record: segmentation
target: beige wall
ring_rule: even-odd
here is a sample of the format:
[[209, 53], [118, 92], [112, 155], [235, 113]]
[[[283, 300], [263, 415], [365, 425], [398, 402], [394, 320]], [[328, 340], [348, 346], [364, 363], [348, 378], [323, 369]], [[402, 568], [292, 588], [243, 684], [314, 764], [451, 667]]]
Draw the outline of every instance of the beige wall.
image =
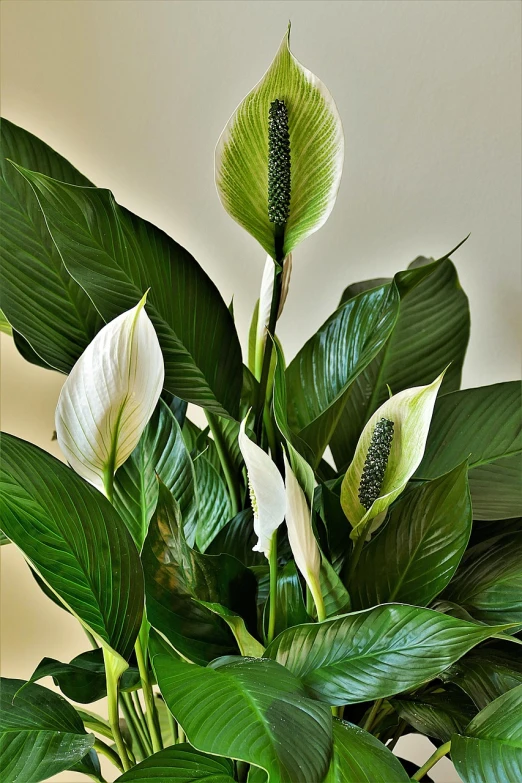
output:
[[[298, 57], [325, 81], [335, 97], [347, 134], [345, 173], [337, 205], [326, 226], [295, 253], [291, 294], [279, 329], [289, 357], [333, 309], [344, 286], [357, 279], [391, 274], [420, 253], [440, 257], [471, 231], [471, 237], [455, 258], [471, 303], [473, 332], [464, 378], [467, 387], [514, 378], [521, 372], [518, 346], [520, 302], [520, 112], [521, 78], [520, 3], [507, 1], [285, 2], [181, 2], [77, 0], [2, 0], [2, 114], [49, 142], [99, 185], [111, 188], [121, 203], [159, 225], [190, 249], [218, 284], [227, 302], [233, 295], [243, 345], [264, 262], [262, 250], [223, 212], [213, 188], [213, 147], [230, 113], [267, 67], [291, 17], [293, 49]], [[2, 664], [5, 676], [27, 677], [44, 655], [66, 659], [86, 648], [82, 633], [66, 615], [42, 597], [18, 554], [9, 546], [3, 552]], [[58, 375], [26, 365], [2, 337], [2, 427], [52, 451], [53, 410], [62, 380]], [[456, 780], [448, 763], [442, 762], [433, 776], [440, 781]], [[409, 747], [410, 757], [426, 758], [426, 750]]]

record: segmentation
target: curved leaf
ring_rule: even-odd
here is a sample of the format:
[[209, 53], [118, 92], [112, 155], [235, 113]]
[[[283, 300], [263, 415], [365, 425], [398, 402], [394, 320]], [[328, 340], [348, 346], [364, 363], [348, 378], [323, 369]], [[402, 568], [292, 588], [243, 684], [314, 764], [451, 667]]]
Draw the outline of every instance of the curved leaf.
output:
[[351, 704], [390, 696], [429, 681], [461, 657], [475, 645], [502, 630], [505, 626], [494, 628], [475, 625], [431, 610], [398, 604], [389, 604], [319, 623], [303, 625], [289, 629], [278, 636], [266, 650], [266, 655], [277, 660], [302, 680], [313, 697], [333, 705]]
[[153, 655], [153, 666], [161, 692], [171, 712], [183, 728], [191, 744], [199, 750], [243, 760], [267, 770], [271, 783], [308, 783], [322, 780], [328, 768], [332, 743], [331, 732], [332, 720], [329, 708], [307, 698], [301, 682], [287, 670], [271, 660], [234, 657], [219, 658], [206, 668], [186, 664], [166, 655]]
[[199, 601], [200, 604], [219, 616], [222, 617], [232, 631], [236, 640], [239, 649], [242, 656], [253, 657], [262, 657], [264, 652], [264, 646], [248, 632], [246, 628], [245, 622], [242, 617], [218, 603]]
[[15, 330], [15, 343], [18, 349], [29, 345], [30, 351], [22, 350], [25, 359], [65, 372], [69, 371], [103, 323], [88, 296], [69, 274], [52, 239], [32, 189], [8, 161], [12, 160], [23, 166], [73, 185], [86, 186], [92, 184], [63, 158], [38, 138], [3, 117], [1, 123], [0, 166], [0, 206], [2, 214], [2, 223], [0, 231], [0, 259], [2, 267], [2, 281], [0, 287], [0, 305]]
[[156, 507], [158, 495], [157, 475], [170, 491], [179, 505], [186, 535], [193, 540], [198, 510], [198, 501], [194, 470], [179, 424], [173, 412], [164, 401], [160, 400], [157, 407], [133, 453], [116, 473], [114, 483], [114, 504], [131, 533], [138, 548], [141, 549], [146, 536], [150, 520]]
[[231, 520], [221, 531], [212, 542], [205, 553], [210, 555], [229, 554], [247, 566], [255, 566], [267, 561], [263, 555], [253, 549], [257, 541], [257, 536], [253, 527], [253, 510], [249, 508], [242, 511]]
[[190, 254], [160, 230], [116, 204], [109, 190], [71, 186], [29, 170], [17, 168], [33, 187], [50, 231], [69, 272], [85, 290], [105, 319], [109, 321], [134, 306], [149, 287], [148, 310], [163, 350], [165, 365], [165, 386], [172, 394], [226, 416], [237, 416], [242, 382], [241, 351], [232, 318], [216, 287]]
[[144, 594], [142, 570], [137, 550], [120, 517], [104, 496], [56, 459], [32, 445], [3, 433], [0, 493], [2, 530], [21, 550], [31, 565], [66, 606], [90, 631], [104, 647], [112, 649], [124, 659], [129, 657], [142, 621]]
[[333, 724], [334, 744], [334, 752], [329, 771], [323, 783], [407, 783], [410, 779], [398, 759], [376, 738], [359, 727], [347, 722], [335, 720]]
[[457, 771], [465, 783], [512, 783], [522, 778], [522, 685], [509, 691], [492, 702], [477, 715], [468, 726], [463, 735], [454, 735], [451, 742], [451, 755]]
[[139, 764], [132, 768], [117, 779], [116, 783], [171, 783], [175, 781], [179, 783], [195, 783], [199, 781], [211, 783], [234, 783], [232, 763], [227, 759], [207, 755], [199, 752], [187, 744], [183, 743], [163, 750], [147, 758]]
[[82, 721], [72, 706], [60, 696], [38, 685], [26, 684], [22, 680], [1, 678], [0, 683], [0, 751], [3, 779], [20, 783], [37, 783], [73, 766], [87, 754], [94, 744], [94, 735], [85, 733]]
[[288, 114], [291, 172], [291, 189], [289, 217], [285, 227], [284, 249], [283, 256], [287, 256], [297, 244], [324, 224], [333, 208], [340, 182], [344, 155], [344, 144], [341, 121], [332, 97], [322, 82], [298, 62], [289, 49], [290, 27], [270, 67], [261, 80], [242, 102], [229, 120], [218, 142], [215, 156], [216, 182], [219, 196], [227, 212], [259, 242], [269, 255], [275, 258], [275, 224], [270, 222], [268, 214], [268, 130], [270, 105], [275, 99], [284, 101]]
[[444, 681], [449, 681], [460, 687], [475, 703], [480, 710], [492, 701], [514, 687], [522, 684], [522, 659], [517, 648], [513, 650], [511, 644], [509, 648], [505, 643], [501, 646], [482, 646], [471, 651], [443, 674]]
[[385, 286], [363, 293], [338, 308], [301, 349], [286, 370], [286, 381], [288, 392], [288, 421], [290, 429], [306, 442], [312, 451], [317, 465], [335, 430], [354, 381], [382, 348], [392, 331], [397, 317], [399, 298], [396, 287]]
[[[428, 384], [447, 367], [442, 386], [442, 392], [446, 393], [459, 388], [463, 363], [469, 337], [470, 323], [468, 299], [462, 289], [453, 263], [446, 258], [421, 267], [400, 272], [393, 278], [400, 298], [396, 322], [392, 332], [379, 354], [358, 376], [352, 388], [330, 444], [338, 470], [345, 470], [353, 457], [358, 438], [369, 417], [389, 396], [388, 386], [395, 394], [410, 387]], [[361, 292], [359, 284], [346, 290], [341, 303]], [[394, 284], [381, 280], [369, 281], [365, 291], [385, 283], [385, 289]]]
[[521, 385], [519, 380], [445, 394], [436, 404], [423, 460], [415, 476], [424, 479], [437, 477], [469, 458], [469, 480], [475, 519], [505, 519], [520, 516], [522, 512], [522, 485], [520, 475], [522, 444]]
[[349, 584], [349, 589], [355, 609], [362, 609], [384, 603], [396, 601], [424, 607], [448, 585], [465, 551], [471, 531], [472, 517], [467, 477], [467, 466], [465, 462], [446, 475], [411, 490], [392, 508], [387, 523], [363, 550]]
[[405, 697], [391, 700], [392, 705], [401, 718], [414, 728], [417, 732], [439, 740], [444, 743], [450, 741], [453, 734], [462, 732], [477, 712], [472, 701], [456, 688], [456, 691], [448, 691], [423, 694], [413, 697]]
[[7, 336], [12, 336], [13, 332], [11, 325], [7, 319], [5, 315], [1, 309], [0, 311], [0, 332], [9, 335]]
[[[195, 540], [200, 551], [204, 552], [215, 537], [225, 526], [230, 519], [232, 513], [230, 500], [226, 485], [219, 472], [214, 468], [210, 462], [203, 457], [199, 457], [194, 463], [195, 476], [197, 485], [199, 511], [197, 525], [195, 531]], [[185, 535], [190, 539], [187, 528], [184, 522]]]

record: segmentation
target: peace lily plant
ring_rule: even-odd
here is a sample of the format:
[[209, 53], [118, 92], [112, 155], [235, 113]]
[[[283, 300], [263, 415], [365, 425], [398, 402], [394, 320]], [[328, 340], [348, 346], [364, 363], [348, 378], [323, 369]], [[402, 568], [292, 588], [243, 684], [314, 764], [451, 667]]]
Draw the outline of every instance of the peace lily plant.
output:
[[[6, 119], [2, 123], [2, 326], [27, 361], [67, 374], [56, 410], [56, 434], [63, 461], [9, 434], [3, 434], [0, 487], [2, 544], [19, 547], [43, 593], [83, 625], [87, 650], [69, 662], [44, 658], [27, 681], [2, 679], [0, 741], [4, 781], [36, 783], [68, 769], [101, 781], [194, 781], [267, 783], [394, 783], [429, 780], [429, 769], [448, 753], [464, 783], [514, 783], [522, 779], [522, 667], [520, 651], [522, 569], [520, 383], [510, 382], [459, 391], [469, 331], [468, 301], [449, 255], [437, 260], [420, 257], [393, 277], [348, 284], [332, 314], [287, 365], [276, 330], [302, 242], [325, 223], [335, 203], [343, 162], [343, 131], [329, 90], [290, 53], [288, 33], [264, 77], [235, 110], [218, 143], [215, 163], [218, 194], [226, 210], [258, 242], [258, 273], [262, 282], [244, 364], [232, 312], [192, 255], [160, 230], [117, 204], [109, 190], [97, 188], [46, 144]], [[411, 733], [429, 737], [436, 749], [421, 768], [400, 758], [399, 738]], [[208, 424], [200, 429], [187, 415], [187, 402], [202, 407]], [[108, 720], [89, 706], [107, 696]], [[37, 683], [51, 676], [55, 690]]]

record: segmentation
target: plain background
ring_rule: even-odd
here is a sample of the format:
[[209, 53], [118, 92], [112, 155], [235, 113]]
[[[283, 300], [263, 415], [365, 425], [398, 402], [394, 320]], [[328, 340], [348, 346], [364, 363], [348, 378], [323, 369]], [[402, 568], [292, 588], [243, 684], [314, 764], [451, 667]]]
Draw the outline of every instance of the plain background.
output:
[[[225, 214], [216, 196], [213, 179], [213, 149], [222, 128], [235, 107], [266, 70], [291, 18], [293, 52], [326, 83], [336, 100], [345, 129], [346, 155], [343, 181], [335, 210], [325, 227], [296, 250], [289, 298], [279, 329], [289, 359], [336, 306], [344, 286], [356, 280], [393, 274], [419, 254], [441, 257], [471, 231], [471, 237], [454, 258], [471, 305], [472, 335], [463, 378], [466, 387], [519, 377], [521, 154], [521, 4], [514, 1], [434, 0], [382, 2], [224, 2], [120, 0], [2, 0], [2, 114], [45, 140], [100, 186], [111, 188], [122, 204], [161, 227], [189, 249], [217, 283], [227, 303], [234, 296], [236, 319], [243, 346], [264, 263], [263, 250]], [[43, 656], [67, 660], [88, 647], [79, 626], [42, 596], [13, 546], [3, 547], [2, 660], [4, 676], [27, 678]], [[64, 377], [23, 363], [8, 338], [2, 337], [2, 427], [57, 454], [51, 439], [54, 407]], [[406, 739], [399, 746], [407, 757], [423, 762], [430, 753], [428, 741], [414, 745]], [[458, 780], [449, 762], [443, 760], [432, 775], [438, 782]], [[64, 772], [57, 781], [81, 780], [80, 776]]]

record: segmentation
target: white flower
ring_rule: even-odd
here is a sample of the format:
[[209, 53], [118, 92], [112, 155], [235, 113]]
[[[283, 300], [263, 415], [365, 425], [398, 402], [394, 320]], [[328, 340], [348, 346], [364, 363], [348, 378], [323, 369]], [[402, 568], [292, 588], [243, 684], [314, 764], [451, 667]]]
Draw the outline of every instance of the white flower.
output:
[[312, 527], [311, 511], [304, 492], [292, 470], [285, 454], [284, 455], [286, 494], [286, 521], [290, 546], [297, 566], [308, 585], [315, 600], [319, 584], [319, 576], [321, 564], [321, 557], [318, 545]]

